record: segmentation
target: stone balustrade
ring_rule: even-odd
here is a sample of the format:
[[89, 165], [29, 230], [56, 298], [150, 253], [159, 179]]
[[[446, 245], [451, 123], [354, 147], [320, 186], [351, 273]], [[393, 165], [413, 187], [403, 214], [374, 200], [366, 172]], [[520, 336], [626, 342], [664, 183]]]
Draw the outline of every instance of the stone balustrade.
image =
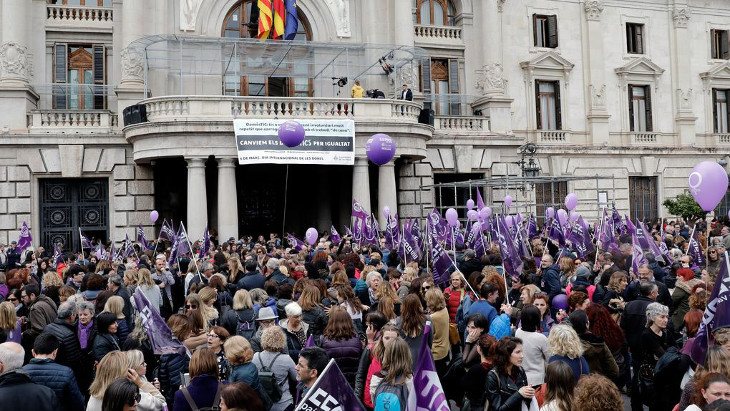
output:
[[415, 39], [418, 42], [463, 42], [462, 35], [462, 30], [460, 27], [450, 26], [438, 26], [418, 25], [414, 25]]
[[539, 130], [538, 132], [539, 142], [544, 143], [564, 143], [568, 141], [569, 135], [567, 131], [561, 130]]
[[110, 133], [117, 128], [117, 115], [107, 110], [35, 110], [30, 112], [29, 116], [29, 133], [78, 134], [93, 134]]
[[451, 131], [458, 132], [485, 132], [489, 131], [489, 124], [487, 118], [474, 116], [436, 116], [434, 126], [436, 130], [442, 130], [447, 132]]
[[719, 134], [715, 134], [715, 143], [719, 145], [729, 145], [730, 143], [730, 133], [717, 133]]
[[113, 9], [105, 7], [72, 6], [62, 5], [47, 5], [47, 25], [62, 28], [84, 28], [84, 27], [108, 30], [111, 30], [113, 26]]

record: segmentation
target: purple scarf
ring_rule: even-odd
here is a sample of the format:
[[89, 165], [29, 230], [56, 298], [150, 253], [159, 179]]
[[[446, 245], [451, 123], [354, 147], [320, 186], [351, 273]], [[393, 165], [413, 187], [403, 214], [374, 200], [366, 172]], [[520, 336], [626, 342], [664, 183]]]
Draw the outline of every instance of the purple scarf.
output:
[[94, 322], [92, 319], [89, 324], [85, 326], [79, 322], [78, 325], [78, 335], [80, 346], [82, 350], [87, 348], [89, 336], [92, 329], [93, 329]]

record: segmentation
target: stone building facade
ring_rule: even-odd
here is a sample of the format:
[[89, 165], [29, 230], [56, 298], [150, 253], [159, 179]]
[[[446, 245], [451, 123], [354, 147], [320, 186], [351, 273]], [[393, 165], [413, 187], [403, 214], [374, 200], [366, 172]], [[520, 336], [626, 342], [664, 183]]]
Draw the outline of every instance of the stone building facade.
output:
[[[227, 78], [198, 75], [178, 78], [151, 70], [150, 50], [178, 39], [210, 43], [222, 38], [246, 37], [250, 0], [2, 0], [0, 10], [0, 244], [14, 239], [23, 220], [29, 222], [39, 243], [47, 245], [60, 241], [78, 248], [78, 228], [99, 238], [119, 240], [140, 224], [153, 237], [149, 211], [159, 209], [162, 217], [185, 222], [191, 237], [198, 238], [207, 224], [225, 237], [282, 230], [280, 218], [286, 213], [289, 231], [347, 225], [352, 196], [374, 211], [388, 206], [402, 217], [418, 217], [432, 207], [460, 206], [479, 189], [489, 202], [499, 203], [507, 192], [515, 197], [520, 210], [540, 211], [534, 203], [561, 202], [563, 194], [574, 190], [581, 199], [579, 211], [594, 217], [604, 201], [639, 219], [668, 216], [660, 202], [685, 190], [688, 171], [700, 160], [714, 160], [726, 165], [730, 147], [730, 52], [730, 11], [725, 0], [361, 0], [297, 0], [300, 28], [297, 39], [316, 49], [376, 45], [382, 50], [417, 49], [418, 59], [392, 73], [341, 71], [337, 75], [363, 79], [366, 88], [384, 90], [386, 100], [351, 101], [306, 75], [284, 81], [240, 77], [229, 91]], [[290, 173], [279, 166], [237, 166], [232, 121], [234, 117], [272, 118], [294, 114], [269, 109], [306, 103], [308, 118], [339, 116], [355, 120], [357, 155], [354, 167], [293, 167]], [[539, 165], [539, 175], [557, 177], [555, 183], [501, 189], [430, 187], [434, 184], [488, 178], [514, 179], [522, 175], [528, 159]], [[363, 143], [378, 131], [392, 136], [399, 146], [395, 161], [379, 168], [367, 163]], [[146, 108], [148, 122], [124, 126], [123, 109], [138, 103]], [[202, 65], [202, 54], [176, 52], [172, 46], [163, 51], [183, 64]], [[414, 102], [397, 100], [403, 82], [414, 91]], [[418, 123], [421, 108], [434, 109], [433, 124]], [[371, 58], [374, 65], [379, 55], [368, 52], [352, 59], [352, 68]], [[353, 106], [341, 112], [313, 108]], [[286, 177], [291, 193], [280, 193]], [[586, 180], [557, 181], [578, 176]]]

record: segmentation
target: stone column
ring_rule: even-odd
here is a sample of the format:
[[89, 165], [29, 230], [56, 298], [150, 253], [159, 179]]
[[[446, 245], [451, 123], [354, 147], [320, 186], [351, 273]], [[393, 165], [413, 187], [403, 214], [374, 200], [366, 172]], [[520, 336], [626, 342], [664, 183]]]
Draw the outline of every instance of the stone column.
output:
[[218, 186], [217, 201], [218, 223], [218, 237], [220, 241], [226, 241], [231, 237], [238, 239], [238, 217], [237, 198], [236, 175], [236, 167], [238, 163], [237, 158], [220, 158], [218, 161]]
[[482, 57], [482, 67], [474, 74], [477, 80], [476, 87], [482, 91], [483, 96], [475, 101], [473, 105], [475, 110], [481, 110], [484, 115], [490, 118], [491, 131], [499, 133], [511, 133], [512, 129], [511, 118], [511, 104], [513, 100], [507, 97], [506, 92], [507, 81], [504, 77], [502, 51], [502, 16], [505, 0], [484, 0], [479, 3], [480, 12], [478, 25], [482, 28], [482, 47], [481, 51]]
[[414, 28], [412, 7], [413, 1], [394, 1], [394, 21], [398, 22], [394, 27], [394, 35], [395, 45], [400, 46], [402, 45], [410, 47], [414, 46]]
[[688, 29], [688, 25], [691, 15], [691, 11], [685, 0], [676, 0], [672, 14], [673, 20], [673, 30], [677, 51], [673, 56], [676, 71], [674, 75], [676, 87], [676, 104], [677, 110], [675, 119], [676, 131], [679, 135], [679, 143], [683, 146], [691, 146], [695, 141], [695, 123], [697, 119], [693, 112], [693, 98], [691, 65], [692, 53], [691, 33]]
[[584, 58], [588, 62], [587, 66], [588, 92], [589, 99], [588, 122], [589, 131], [594, 145], [603, 145], [609, 143], [609, 130], [608, 126], [609, 116], [606, 105], [606, 85], [604, 75], [604, 47], [603, 43], [604, 29], [601, 23], [601, 15], [604, 8], [602, 1], [598, 0], [589, 0], [584, 3], [585, 16], [587, 21], [588, 45], [585, 49], [587, 54]]
[[207, 221], [207, 199], [205, 175], [205, 158], [186, 158], [187, 164], [187, 212], [186, 227], [191, 243], [202, 237]]
[[371, 211], [370, 202], [369, 172], [368, 169], [368, 161], [366, 157], [356, 157], [353, 172], [353, 176], [352, 195], [353, 199], [358, 201], [365, 210], [369, 212]]
[[378, 185], [378, 219], [381, 229], [386, 229], [386, 217], [383, 211], [384, 207], [388, 206], [393, 216], [397, 211], [397, 198], [394, 165], [393, 161], [379, 167], [378, 178], [379, 178]]
[[[138, 47], [130, 46], [132, 42], [144, 36], [148, 17], [152, 18], [149, 3], [144, 0], [123, 0], [121, 8], [121, 48], [118, 55], [115, 55], [115, 61], [119, 61], [121, 69], [119, 86], [115, 90], [117, 94], [117, 111], [120, 117], [127, 106], [138, 103], [144, 96], [144, 50]], [[118, 123], [122, 123], [121, 117]]]

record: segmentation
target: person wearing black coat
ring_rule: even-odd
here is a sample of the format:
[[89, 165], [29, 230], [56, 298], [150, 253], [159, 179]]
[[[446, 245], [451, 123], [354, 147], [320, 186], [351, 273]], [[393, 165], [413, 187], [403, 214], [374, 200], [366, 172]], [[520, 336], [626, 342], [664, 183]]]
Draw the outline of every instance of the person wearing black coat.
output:
[[76, 333], [75, 323], [76, 321], [75, 304], [66, 302], [59, 306], [58, 319], [44, 328], [44, 332], [53, 335], [58, 341], [59, 345], [57, 354], [55, 357], [55, 362], [68, 367], [72, 369], [77, 380], [81, 374], [82, 360], [83, 356]]
[[60, 405], [57, 397], [52, 389], [42, 385], [34, 383], [26, 373], [22, 372], [19, 367], [23, 363], [23, 359], [25, 355], [23, 348], [19, 344], [10, 342], [0, 344], [0, 353], [7, 363], [0, 363], [0, 403], [5, 407], [16, 407], [21, 404], [32, 404], [33, 411], [56, 411], [60, 409]]
[[329, 358], [333, 358], [350, 385], [354, 388], [357, 373], [361, 355], [363, 350], [363, 346], [352, 321], [348, 313], [344, 309], [337, 307], [330, 310], [330, 320], [318, 345], [326, 351]]
[[560, 280], [560, 269], [558, 265], [552, 263], [553, 260], [551, 256], [547, 255], [543, 255], [541, 262], [541, 281], [540, 288], [547, 294], [550, 301], [557, 295], [562, 293], [562, 288]]
[[[133, 311], [130, 298], [130, 292], [122, 285], [122, 277], [119, 275], [110, 275], [108, 283], [109, 287], [115, 295], [121, 297], [124, 302], [123, 313], [125, 317], [127, 328], [128, 331], [134, 328], [134, 320]], [[126, 333], [123, 337], [126, 338]]]
[[116, 336], [117, 326], [116, 317], [114, 314], [107, 312], [102, 312], [96, 317], [97, 333], [93, 347], [93, 355], [95, 360], [99, 361], [108, 353], [116, 350], [120, 350], [120, 346]]
[[535, 390], [528, 385], [526, 374], [521, 366], [523, 357], [521, 340], [513, 337], [504, 337], [498, 342], [495, 352], [495, 367], [488, 372], [486, 387], [490, 410], [501, 411], [521, 411], [523, 403], [529, 408], [530, 403], [534, 397]]
[[237, 289], [245, 289], [250, 291], [255, 288], [264, 288], [264, 284], [266, 280], [263, 274], [260, 273], [257, 269], [257, 263], [252, 260], [246, 262], [245, 267], [245, 272], [242, 277], [237, 281], [236, 286]]
[[34, 358], [30, 360], [29, 364], [25, 365], [22, 369], [31, 379], [34, 383], [46, 386], [54, 391], [61, 405], [61, 410], [68, 411], [83, 411], [85, 408], [85, 399], [80, 391], [72, 370], [68, 367], [59, 364], [54, 361], [59, 349], [59, 341], [54, 335], [47, 333], [43, 333], [35, 340], [33, 350], [34, 354]]
[[173, 409], [173, 404], [175, 393], [181, 384], [181, 374], [188, 373], [189, 357], [185, 354], [176, 353], [172, 354], [163, 354], [159, 359], [158, 377], [160, 384], [160, 389], [166, 400], [169, 409]]

